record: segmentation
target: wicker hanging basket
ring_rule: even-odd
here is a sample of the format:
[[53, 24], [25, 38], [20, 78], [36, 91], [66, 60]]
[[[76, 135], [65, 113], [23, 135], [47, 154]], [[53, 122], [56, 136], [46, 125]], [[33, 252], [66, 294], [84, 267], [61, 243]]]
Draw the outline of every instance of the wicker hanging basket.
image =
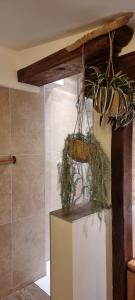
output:
[[[114, 90], [113, 96], [109, 106], [105, 109], [101, 108], [103, 102], [104, 104], [105, 102], [105, 96], [104, 89], [101, 87], [98, 92], [95, 101], [94, 107], [97, 112], [101, 114], [103, 113], [103, 115], [109, 117], [113, 117], [120, 116], [126, 112], [126, 106], [128, 105], [129, 99], [129, 95], [126, 95], [123, 91], [123, 96], [125, 100], [126, 105], [121, 101], [121, 97], [120, 92], [117, 88], [115, 89]], [[107, 89], [107, 93], [109, 94], [109, 92]], [[104, 110], [104, 114], [103, 112]]]
[[89, 161], [91, 156], [94, 156], [96, 153], [96, 145], [92, 143], [88, 143], [87, 140], [82, 140], [78, 138], [74, 138], [70, 137], [68, 140], [68, 144], [67, 151], [69, 156], [74, 160], [78, 162], [85, 163]]

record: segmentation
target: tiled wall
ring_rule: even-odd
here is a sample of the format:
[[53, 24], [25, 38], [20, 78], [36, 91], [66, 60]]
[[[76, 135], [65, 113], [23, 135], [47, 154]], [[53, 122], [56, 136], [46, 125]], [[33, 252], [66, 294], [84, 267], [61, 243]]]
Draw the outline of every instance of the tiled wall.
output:
[[0, 298], [5, 295], [16, 289], [24, 286], [28, 283], [33, 281], [44, 275], [45, 271], [45, 235], [44, 190], [44, 100], [42, 94], [27, 92], [0, 87], [0, 157], [11, 154], [16, 156], [18, 162], [14, 165], [6, 165], [0, 166]]
[[58, 172], [57, 165], [61, 160], [62, 150], [64, 145], [64, 141], [68, 133], [73, 133], [76, 120], [76, 110], [75, 106], [77, 99], [77, 88], [78, 90], [77, 81], [77, 76], [72, 76], [74, 77], [64, 79], [64, 86], [55, 86], [51, 84], [45, 87], [45, 180], [45, 188], [46, 210], [46, 244], [46, 258], [49, 259], [49, 212], [57, 209], [61, 208], [60, 191], [58, 181]]

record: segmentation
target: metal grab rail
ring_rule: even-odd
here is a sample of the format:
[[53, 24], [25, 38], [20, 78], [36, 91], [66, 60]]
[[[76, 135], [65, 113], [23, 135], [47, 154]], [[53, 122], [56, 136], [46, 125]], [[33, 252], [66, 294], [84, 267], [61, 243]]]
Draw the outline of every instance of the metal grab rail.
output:
[[15, 164], [16, 162], [16, 157], [15, 156], [11, 156], [11, 155], [7, 157], [6, 156], [2, 158], [1, 156], [0, 159], [0, 165], [9, 164]]

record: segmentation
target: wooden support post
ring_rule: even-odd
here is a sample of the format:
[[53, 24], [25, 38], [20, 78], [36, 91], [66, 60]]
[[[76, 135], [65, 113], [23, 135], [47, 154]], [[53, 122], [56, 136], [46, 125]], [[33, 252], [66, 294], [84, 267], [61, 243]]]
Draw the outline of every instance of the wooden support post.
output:
[[132, 195], [132, 125], [118, 131], [113, 131], [112, 136], [112, 230], [113, 252], [113, 300], [127, 300], [127, 265], [128, 261], [132, 259]]
[[134, 259], [132, 260], [128, 263], [127, 278], [128, 295], [128, 298], [126, 299], [130, 300], [134, 300], [135, 298], [135, 261]]

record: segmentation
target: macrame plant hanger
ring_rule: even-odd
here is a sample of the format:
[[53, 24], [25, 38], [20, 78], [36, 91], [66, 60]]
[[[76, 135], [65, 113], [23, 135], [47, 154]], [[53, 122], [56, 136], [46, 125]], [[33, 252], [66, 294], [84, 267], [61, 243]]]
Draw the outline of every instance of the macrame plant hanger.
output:
[[113, 43], [115, 32], [115, 31], [111, 32], [108, 33], [109, 37], [109, 41], [110, 49], [109, 56], [108, 65], [106, 70], [106, 74], [108, 77], [112, 76], [112, 77], [114, 76], [114, 72], [113, 59]]
[[83, 132], [83, 128], [84, 114], [86, 114], [86, 120], [88, 128], [89, 133], [90, 133], [90, 129], [91, 131], [88, 115], [86, 102], [85, 95], [85, 46], [83, 43], [82, 50], [82, 84], [81, 91], [80, 91], [76, 105], [77, 111], [77, 117], [74, 130], [74, 133], [77, 133], [75, 132], [82, 134]]

